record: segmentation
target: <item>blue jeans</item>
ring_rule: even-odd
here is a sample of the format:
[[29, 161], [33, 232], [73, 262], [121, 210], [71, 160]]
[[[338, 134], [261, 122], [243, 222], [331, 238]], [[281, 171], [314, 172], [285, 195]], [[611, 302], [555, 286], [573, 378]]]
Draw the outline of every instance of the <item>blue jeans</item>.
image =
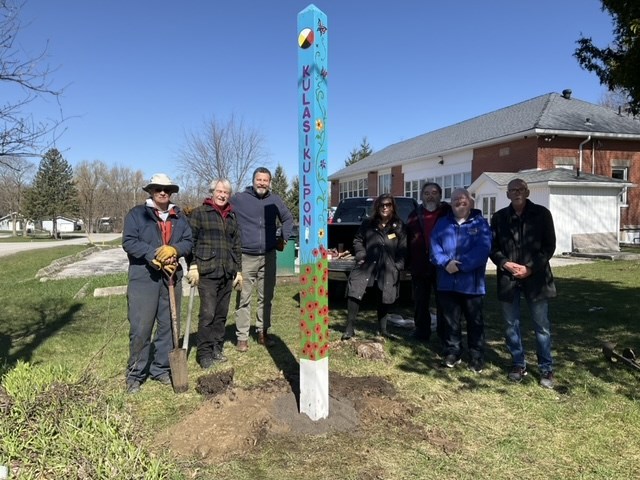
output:
[[[551, 342], [550, 321], [548, 315], [548, 299], [533, 302], [527, 300], [527, 303], [533, 324], [536, 337], [536, 350], [539, 370], [542, 372], [552, 371], [553, 365], [551, 350]], [[507, 347], [511, 355], [514, 366], [526, 367], [525, 352], [522, 343], [522, 339], [520, 325], [520, 309], [521, 291], [517, 288], [513, 302], [501, 302], [502, 311], [506, 326], [505, 338]]]

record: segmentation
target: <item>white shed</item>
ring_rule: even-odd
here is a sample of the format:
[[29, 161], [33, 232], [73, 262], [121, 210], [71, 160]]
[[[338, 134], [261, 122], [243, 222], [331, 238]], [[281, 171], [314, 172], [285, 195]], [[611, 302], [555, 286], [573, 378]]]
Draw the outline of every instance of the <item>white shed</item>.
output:
[[574, 170], [555, 168], [557, 169], [523, 171], [515, 173], [491, 172], [482, 173], [470, 186], [469, 190], [474, 197], [476, 207], [482, 210], [485, 217], [489, 220], [494, 212], [509, 205], [509, 201], [506, 195], [508, 183], [515, 178], [520, 178], [527, 182], [530, 192], [529, 199], [533, 202], [547, 207], [553, 216], [556, 233], [556, 256], [566, 252], [589, 251], [619, 251], [620, 197], [625, 188], [634, 185], [626, 181], [582, 172], [578, 177]]
[[[74, 232], [79, 221], [69, 218], [60, 216], [56, 218], [57, 226], [57, 232], [62, 233], [67, 233]], [[42, 229], [51, 232], [53, 231], [53, 220], [42, 220]]]

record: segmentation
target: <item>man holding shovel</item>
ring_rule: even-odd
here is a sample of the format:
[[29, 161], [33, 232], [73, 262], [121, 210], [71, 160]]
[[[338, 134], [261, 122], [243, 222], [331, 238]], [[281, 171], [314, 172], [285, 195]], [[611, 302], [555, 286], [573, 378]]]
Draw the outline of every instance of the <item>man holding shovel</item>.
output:
[[[128, 393], [136, 393], [147, 376], [165, 385], [171, 384], [169, 353], [174, 348], [172, 334], [171, 309], [179, 311], [182, 271], [177, 258], [190, 254], [192, 247], [192, 236], [191, 229], [184, 214], [170, 200], [171, 195], [180, 189], [165, 173], [154, 174], [149, 183], [142, 189], [151, 195], [143, 204], [133, 207], [125, 217], [122, 245], [129, 259], [127, 299], [130, 328], [130, 353], [126, 375]], [[170, 291], [175, 284], [176, 304], [171, 306]], [[151, 349], [151, 336], [155, 324], [156, 334]]]
[[223, 353], [225, 328], [231, 296], [232, 287], [242, 290], [242, 256], [240, 231], [235, 215], [229, 201], [232, 191], [231, 183], [226, 179], [212, 180], [210, 187], [210, 196], [204, 200], [203, 204], [192, 211], [189, 219], [193, 235], [193, 257], [186, 277], [192, 286], [198, 286], [200, 305], [196, 360], [203, 369], [209, 368], [215, 363], [221, 363], [227, 360]]

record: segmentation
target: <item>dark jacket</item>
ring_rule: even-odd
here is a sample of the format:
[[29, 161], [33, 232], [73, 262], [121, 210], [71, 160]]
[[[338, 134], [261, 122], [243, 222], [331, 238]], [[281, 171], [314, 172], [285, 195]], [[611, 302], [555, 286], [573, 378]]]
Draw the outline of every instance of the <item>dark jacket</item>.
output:
[[236, 273], [242, 269], [241, 258], [241, 236], [235, 213], [231, 210], [224, 218], [222, 212], [208, 203], [194, 209], [189, 219], [193, 236], [193, 259], [196, 263], [200, 275], [216, 278], [227, 277], [234, 277]]
[[[163, 245], [161, 231], [158, 224], [160, 220], [156, 215], [152, 207], [143, 204], [133, 207], [127, 214], [124, 222], [122, 246], [127, 254], [129, 262], [129, 268], [128, 273], [130, 282], [145, 278], [149, 278], [154, 281], [162, 280], [162, 273], [149, 264], [155, 257], [155, 252], [157, 248]], [[178, 207], [173, 206], [174, 213], [167, 218], [172, 223], [172, 231], [170, 240], [168, 244], [176, 248], [179, 257], [190, 255], [192, 247], [192, 236], [191, 229], [183, 212]], [[182, 278], [182, 271], [179, 265], [175, 275], [177, 283]]]
[[383, 229], [378, 228], [376, 219], [367, 219], [362, 222], [354, 239], [354, 251], [356, 266], [350, 274], [348, 282], [348, 296], [359, 299], [363, 297], [367, 287], [372, 286], [377, 282], [378, 286], [383, 293], [382, 302], [391, 305], [399, 296], [399, 279], [400, 271], [404, 268], [407, 246], [405, 225], [399, 220], [388, 225]]
[[[472, 209], [468, 219], [459, 225], [452, 212], [439, 220], [431, 235], [431, 260], [437, 267], [437, 287], [439, 291], [449, 291], [472, 295], [482, 295], [486, 294], [485, 281], [485, 272], [492, 241], [491, 231], [489, 225], [479, 209]], [[451, 274], [444, 269], [451, 260], [459, 260], [458, 272]]]
[[291, 234], [293, 223], [293, 216], [280, 197], [276, 194], [269, 192], [262, 198], [257, 196], [251, 185], [245, 191], [236, 193], [230, 200], [241, 230], [242, 248], [242, 253], [252, 255], [263, 255], [276, 248], [276, 240], [277, 220], [282, 224], [282, 237], [286, 242]]
[[435, 266], [430, 262], [429, 253], [431, 233], [438, 219], [444, 216], [451, 211], [450, 205], [443, 201], [438, 208], [433, 212], [428, 212], [434, 214], [435, 220], [432, 225], [425, 225], [424, 221], [424, 217], [426, 210], [422, 203], [412, 212], [408, 216], [406, 227], [407, 231], [408, 253], [407, 262], [410, 268], [412, 277], [426, 277], [435, 275]]
[[[498, 297], [500, 301], [512, 302], [515, 295], [514, 289], [519, 285], [528, 301], [538, 301], [556, 296], [556, 289], [549, 262], [555, 252], [556, 240], [554, 225], [552, 216], [548, 209], [534, 203], [527, 199], [522, 215], [518, 216], [511, 205], [496, 212], [491, 219], [492, 238], [493, 242], [490, 258], [497, 267]], [[510, 273], [504, 270], [503, 266], [508, 261], [512, 261], [530, 268], [533, 273], [528, 277], [521, 280], [514, 279]]]

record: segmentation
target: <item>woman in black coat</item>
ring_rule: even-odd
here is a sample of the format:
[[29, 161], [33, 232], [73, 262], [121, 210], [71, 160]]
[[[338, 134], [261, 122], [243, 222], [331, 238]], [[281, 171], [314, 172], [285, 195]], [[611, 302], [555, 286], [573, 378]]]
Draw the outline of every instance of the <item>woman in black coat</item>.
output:
[[347, 302], [348, 318], [346, 330], [341, 339], [346, 340], [354, 336], [354, 323], [367, 287], [374, 287], [380, 336], [388, 336], [386, 328], [386, 316], [391, 306], [399, 296], [399, 282], [400, 272], [404, 267], [407, 250], [407, 243], [405, 226], [397, 214], [395, 201], [393, 196], [389, 194], [382, 194], [374, 201], [373, 210], [373, 216], [363, 221], [354, 239], [354, 247], [356, 266], [350, 275], [347, 288]]

